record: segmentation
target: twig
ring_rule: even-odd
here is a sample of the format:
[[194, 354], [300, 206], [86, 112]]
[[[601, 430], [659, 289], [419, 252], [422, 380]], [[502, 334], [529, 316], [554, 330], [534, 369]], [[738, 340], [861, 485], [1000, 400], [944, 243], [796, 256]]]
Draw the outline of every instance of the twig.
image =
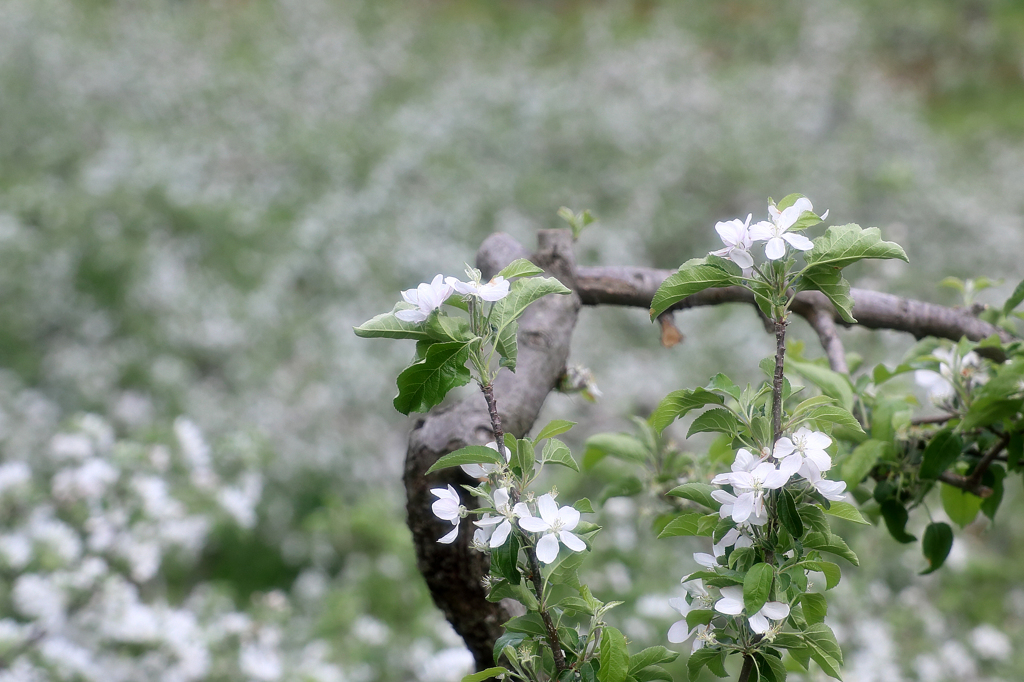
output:
[[832, 312], [821, 307], [810, 305], [804, 316], [813, 329], [817, 332], [820, 342], [826, 353], [831, 369], [836, 372], [845, 375], [849, 375], [849, 368], [846, 360], [844, 347], [838, 335]]
[[982, 498], [987, 498], [993, 493], [992, 489], [986, 486], [980, 485], [967, 477], [948, 471], [939, 474], [938, 480], [971, 493]]
[[999, 456], [1009, 443], [1011, 434], [1005, 433], [990, 449], [983, 457], [969, 477], [967, 477], [967, 482], [973, 487], [978, 487], [984, 474], [988, 469], [993, 461]]
[[771, 446], [774, 450], [775, 443], [782, 437], [782, 395], [784, 384], [785, 337], [787, 323], [785, 319], [773, 321], [776, 340], [776, 354], [773, 381], [773, 391], [772, 414], [773, 434]]
[[754, 668], [754, 660], [752, 656], [744, 656], [744, 662], [737, 682], [747, 682]]
[[948, 422], [948, 421], [957, 417], [957, 415], [949, 414], [944, 414], [928, 417], [924, 417], [916, 418], [911, 420], [911, 425], [917, 426], [935, 424], [942, 424]]

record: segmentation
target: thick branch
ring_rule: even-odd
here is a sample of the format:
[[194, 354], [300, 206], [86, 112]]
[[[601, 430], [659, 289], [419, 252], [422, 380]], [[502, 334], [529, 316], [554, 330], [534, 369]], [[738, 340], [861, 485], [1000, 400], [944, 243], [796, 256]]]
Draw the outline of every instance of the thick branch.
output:
[[[459, 468], [447, 469], [428, 476], [423, 474], [440, 456], [469, 444], [483, 444], [494, 438], [489, 412], [482, 392], [474, 392], [460, 402], [438, 408], [416, 422], [410, 435], [404, 477], [407, 499], [407, 521], [412, 533], [419, 566], [434, 600], [473, 653], [478, 669], [493, 666], [492, 648], [510, 614], [498, 604], [488, 602], [481, 581], [488, 573], [488, 557], [470, 548], [471, 531], [465, 527], [452, 545], [441, 545], [435, 541], [452, 527], [437, 520], [429, 510], [433, 499], [429, 489], [472, 482]], [[504, 430], [521, 438], [532, 426], [546, 398], [563, 373], [580, 303], [576, 295], [547, 296], [533, 304], [519, 321], [517, 373], [502, 370], [493, 384]], [[573, 257], [569, 230], [551, 230], [538, 233], [539, 249], [533, 261], [572, 288]], [[488, 279], [513, 260], [530, 254], [507, 234], [493, 234], [483, 243], [477, 256], [477, 266]], [[475, 498], [461, 494], [465, 506], [474, 506]]]
[[983, 498], [987, 498], [992, 494], [993, 490], [986, 486], [981, 485], [971, 480], [967, 477], [954, 473], [950, 471], [946, 471], [939, 475], [938, 480], [950, 485], [961, 489]]
[[979, 462], [967, 480], [970, 485], [976, 488], [980, 485], [983, 476], [990, 466], [1008, 445], [1011, 437], [1011, 433], [1006, 433], [995, 443]]
[[804, 316], [818, 335], [821, 344], [825, 352], [832, 370], [845, 375], [849, 375], [849, 368], [846, 360], [844, 347], [838, 334], [831, 310], [816, 306], [809, 306]]
[[[1014, 338], [1004, 330], [979, 319], [966, 309], [948, 307], [862, 289], [850, 289], [854, 301], [853, 314], [861, 326], [873, 329], [890, 329], [910, 333], [919, 338], [933, 336], [955, 340], [965, 336], [972, 340], [980, 340], [996, 334], [1006, 343]], [[580, 267], [577, 274], [578, 292], [583, 305], [611, 304], [648, 308], [660, 284], [675, 271], [649, 268], [616, 266]], [[739, 286], [709, 289], [689, 297], [669, 310], [675, 310], [727, 303], [754, 303], [753, 294]], [[828, 311], [834, 324], [848, 326], [821, 292], [805, 291], [795, 295], [792, 310], [805, 318], [812, 309]]]

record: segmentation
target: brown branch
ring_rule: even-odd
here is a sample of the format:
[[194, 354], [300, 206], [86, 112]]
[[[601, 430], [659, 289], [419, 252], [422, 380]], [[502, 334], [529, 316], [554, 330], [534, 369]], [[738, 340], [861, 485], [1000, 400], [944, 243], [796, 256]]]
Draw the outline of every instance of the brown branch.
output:
[[987, 498], [993, 493], [992, 489], [986, 486], [980, 485], [967, 477], [948, 471], [939, 474], [938, 480], [971, 493], [982, 498]]
[[846, 360], [844, 347], [839, 337], [833, 315], [833, 311], [826, 308], [810, 305], [806, 311], [801, 313], [818, 335], [821, 344], [825, 352], [832, 370], [845, 375], [849, 375], [849, 368]]
[[[442, 455], [469, 444], [484, 444], [495, 437], [485, 398], [477, 391], [460, 402], [437, 408], [418, 420], [411, 431], [403, 478], [407, 497], [407, 522], [412, 533], [419, 567], [434, 600], [473, 653], [478, 670], [493, 666], [492, 648], [510, 614], [503, 605], [488, 602], [481, 581], [488, 573], [488, 557], [470, 548], [471, 532], [463, 531], [452, 545], [440, 545], [436, 540], [451, 527], [437, 520], [429, 510], [433, 499], [429, 489], [474, 482], [456, 467], [425, 476], [425, 471]], [[502, 370], [494, 381], [494, 391], [501, 397], [500, 416], [505, 430], [520, 438], [530, 430], [547, 396], [565, 370], [570, 341], [580, 304], [577, 295], [547, 296], [534, 303], [519, 320], [517, 373]], [[538, 233], [539, 250], [532, 260], [571, 287], [574, 263], [569, 230], [549, 230]], [[488, 279], [513, 260], [531, 255], [509, 235], [493, 234], [480, 246], [476, 265]], [[475, 498], [463, 494], [463, 502], [467, 507], [475, 506]]]
[[[889, 329], [911, 333], [917, 338], [932, 336], [954, 340], [964, 337], [977, 341], [995, 334], [1005, 343], [1015, 338], [1004, 330], [974, 317], [969, 310], [938, 305], [878, 292], [853, 288], [850, 293], [854, 301], [853, 314], [860, 326], [873, 329]], [[620, 305], [647, 308], [661, 283], [675, 271], [649, 268], [617, 266], [580, 267], [577, 272], [577, 291], [584, 305]], [[755, 304], [752, 293], [740, 286], [707, 289], [685, 299], [669, 309], [676, 310], [728, 303], [742, 303]], [[804, 291], [795, 295], [792, 310], [805, 318], [810, 310], [816, 308], [829, 313], [835, 325], [850, 326], [836, 312], [825, 295], [815, 291]]]
[[983, 457], [976, 466], [974, 470], [966, 481], [972, 486], [977, 488], [980, 484], [983, 476], [990, 466], [1008, 445], [1011, 437], [1011, 433], [1005, 433], [990, 449]]
[[936, 424], [943, 424], [957, 417], [957, 415], [948, 414], [936, 415], [937, 416], [915, 418], [911, 420], [911, 425], [916, 426]]
[[782, 411], [784, 380], [785, 339], [787, 323], [785, 319], [776, 319], [774, 323], [774, 330], [777, 343], [773, 383], [772, 418], [772, 436], [771, 447], [774, 451], [775, 445], [782, 436]]

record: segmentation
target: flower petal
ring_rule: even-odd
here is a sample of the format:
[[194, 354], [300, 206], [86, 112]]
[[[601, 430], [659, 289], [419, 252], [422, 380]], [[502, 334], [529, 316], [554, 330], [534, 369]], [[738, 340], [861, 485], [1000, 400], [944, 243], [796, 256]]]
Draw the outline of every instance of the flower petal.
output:
[[558, 519], [558, 508], [553, 497], [549, 494], [541, 495], [537, 500], [537, 505], [540, 516], [550, 525], [554, 525]]
[[753, 266], [754, 262], [753, 258], [747, 250], [739, 248], [733, 248], [728, 253], [729, 258], [740, 267], [745, 269]]
[[759, 613], [773, 620], [781, 620], [785, 618], [789, 615], [790, 611], [789, 605], [785, 603], [772, 601], [764, 604]]
[[508, 519], [505, 519], [494, 531], [490, 539], [490, 548], [496, 548], [502, 546], [505, 542], [511, 532], [512, 528], [511, 524]]
[[685, 618], [674, 623], [670, 628], [667, 635], [669, 643], [674, 643], [676, 644], [684, 642], [691, 635]]
[[710, 554], [704, 553], [694, 553], [693, 556], [694, 561], [700, 565], [709, 568], [713, 568], [718, 566], [716, 557]]
[[743, 523], [748, 519], [753, 511], [754, 505], [754, 495], [751, 491], [739, 496], [733, 506], [732, 515], [733, 520], [737, 523]]
[[452, 531], [440, 538], [437, 542], [444, 544], [450, 544], [456, 540], [458, 534], [459, 528], [457, 524]]
[[727, 615], [739, 615], [743, 610], [742, 594], [740, 600], [724, 597], [716, 602], [714, 606], [714, 610]]
[[573, 551], [577, 552], [581, 551], [585, 551], [587, 547], [584, 541], [574, 534], [566, 530], [559, 531], [559, 538], [563, 544]]
[[548, 564], [554, 561], [557, 557], [559, 546], [558, 540], [553, 533], [549, 533], [542, 536], [538, 542], [536, 548], [536, 553], [539, 560], [544, 563]]
[[758, 634], [765, 634], [770, 628], [770, 624], [767, 618], [765, 618], [760, 612], [747, 618], [752, 631]]
[[788, 232], [782, 235], [782, 238], [795, 248], [804, 251], [812, 250], [814, 246], [810, 239], [798, 233], [790, 233]]
[[785, 254], [785, 243], [781, 237], [774, 237], [769, 239], [765, 248], [765, 255], [770, 260], [776, 260], [782, 258]]
[[537, 533], [548, 532], [552, 526], [542, 519], [530, 516], [531, 517], [523, 517], [518, 520], [518, 522], [521, 528], [529, 532]]
[[395, 317], [402, 321], [416, 323], [421, 322], [427, 319], [428, 314], [418, 309], [408, 309], [404, 310], [395, 311]]
[[569, 506], [564, 506], [558, 510], [558, 517], [564, 530], [573, 530], [579, 522], [580, 518], [580, 512], [574, 508]]
[[773, 237], [775, 229], [772, 223], [765, 221], [761, 221], [749, 227], [749, 234], [753, 242], [754, 241], [767, 241]]

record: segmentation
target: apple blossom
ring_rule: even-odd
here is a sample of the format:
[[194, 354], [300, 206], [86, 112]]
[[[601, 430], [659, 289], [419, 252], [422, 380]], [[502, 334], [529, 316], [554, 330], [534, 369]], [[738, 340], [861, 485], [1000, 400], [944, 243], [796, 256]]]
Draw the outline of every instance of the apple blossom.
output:
[[669, 643], [682, 643], [692, 635], [697, 634], [691, 649], [691, 653], [709, 644], [714, 642], [714, 631], [710, 625], [697, 625], [694, 629], [690, 630], [685, 618], [691, 607], [683, 598], [674, 598], [669, 600], [669, 605], [678, 610], [685, 617], [671, 626], [667, 636]]
[[832, 481], [823, 478], [812, 462], [806, 461], [800, 472], [814, 488], [825, 498], [832, 501], [841, 501], [845, 499], [845, 495], [846, 483], [842, 481]]
[[[791, 206], [780, 212], [775, 206], [769, 206], [771, 221], [761, 221], [750, 227], [750, 235], [753, 241], [767, 241], [765, 252], [766, 257], [771, 260], [777, 260], [784, 256], [787, 242], [795, 248], [805, 251], [813, 249], [813, 243], [804, 236], [794, 232], [787, 232], [805, 211], [812, 211], [812, 204], [808, 199], [801, 197]], [[823, 217], [827, 217], [827, 210]]]
[[713, 545], [713, 552], [716, 557], [724, 556], [726, 548], [731, 547], [741, 548], [746, 547], [751, 547], [753, 544], [752, 538], [739, 529], [733, 527], [725, 534], [719, 542]]
[[430, 283], [422, 283], [415, 289], [406, 290], [401, 292], [403, 299], [418, 308], [395, 311], [395, 316], [400, 320], [408, 322], [423, 322], [433, 310], [438, 309], [453, 292], [451, 285], [443, 281], [443, 275], [437, 274]]
[[577, 525], [580, 519], [580, 512], [570, 506], [557, 507], [553, 497], [548, 493], [537, 498], [537, 507], [541, 518], [530, 515], [529, 508], [516, 506], [516, 512], [525, 512], [519, 519], [519, 526], [530, 533], [545, 533], [536, 544], [537, 559], [545, 563], [551, 563], [556, 559], [559, 549], [559, 540], [571, 550], [577, 552], [586, 550], [586, 544], [577, 536], [571, 532]]
[[806, 459], [812, 461], [820, 473], [831, 469], [832, 461], [825, 449], [831, 445], [832, 439], [824, 433], [811, 430], [805, 427], [801, 427], [793, 434], [792, 438], [786, 437], [780, 438], [774, 448], [774, 457], [781, 461], [795, 454], [800, 461]]
[[800, 462], [791, 457], [781, 461], [779, 468], [768, 462], [763, 462], [749, 472], [739, 471], [728, 475], [728, 481], [739, 494], [733, 504], [732, 517], [735, 522], [742, 523], [746, 521], [752, 516], [760, 517], [765, 515], [763, 496], [765, 490], [777, 489], [785, 485], [800, 466]]
[[459, 293], [476, 296], [484, 301], [493, 302], [498, 301], [506, 297], [510, 291], [510, 282], [500, 275], [493, 278], [487, 283], [476, 281], [463, 282], [453, 277], [446, 278], [446, 283]]
[[731, 260], [744, 269], [753, 267], [753, 259], [749, 252], [753, 242], [749, 233], [749, 226], [753, 214], [748, 214], [745, 223], [737, 219], [725, 222], [718, 222], [715, 228], [726, 247], [710, 253]]
[[[712, 498], [721, 504], [719, 511], [721, 518], [731, 518], [737, 497], [729, 492], [722, 490], [716, 490], [711, 493]], [[766, 511], [762, 509], [763, 514], [751, 514], [744, 523], [751, 526], [762, 526], [766, 524], [768, 520]]]
[[[769, 630], [771, 626], [769, 620], [780, 620], [789, 616], [790, 608], [787, 604], [780, 602], [766, 602], [757, 613], [747, 617], [751, 628], [755, 633], [763, 634]], [[720, 613], [736, 616], [742, 614], [744, 609], [743, 586], [729, 586], [721, 588], [722, 598], [714, 604], [714, 609]]]
[[465, 508], [461, 504], [457, 492], [450, 484], [445, 488], [430, 489], [430, 492], [438, 498], [431, 506], [432, 511], [439, 519], [450, 521], [454, 526], [453, 530], [437, 541], [447, 545], [455, 541], [458, 533], [460, 520], [465, 512]]
[[488, 533], [490, 547], [495, 548], [503, 545], [511, 532], [512, 528], [511, 522], [524, 511], [529, 514], [528, 509], [524, 503], [517, 503], [513, 509], [509, 505], [510, 497], [509, 488], [499, 488], [494, 493], [494, 507], [500, 516], [492, 517], [488, 514], [474, 523], [481, 528], [488, 527], [493, 527], [492, 532]]

